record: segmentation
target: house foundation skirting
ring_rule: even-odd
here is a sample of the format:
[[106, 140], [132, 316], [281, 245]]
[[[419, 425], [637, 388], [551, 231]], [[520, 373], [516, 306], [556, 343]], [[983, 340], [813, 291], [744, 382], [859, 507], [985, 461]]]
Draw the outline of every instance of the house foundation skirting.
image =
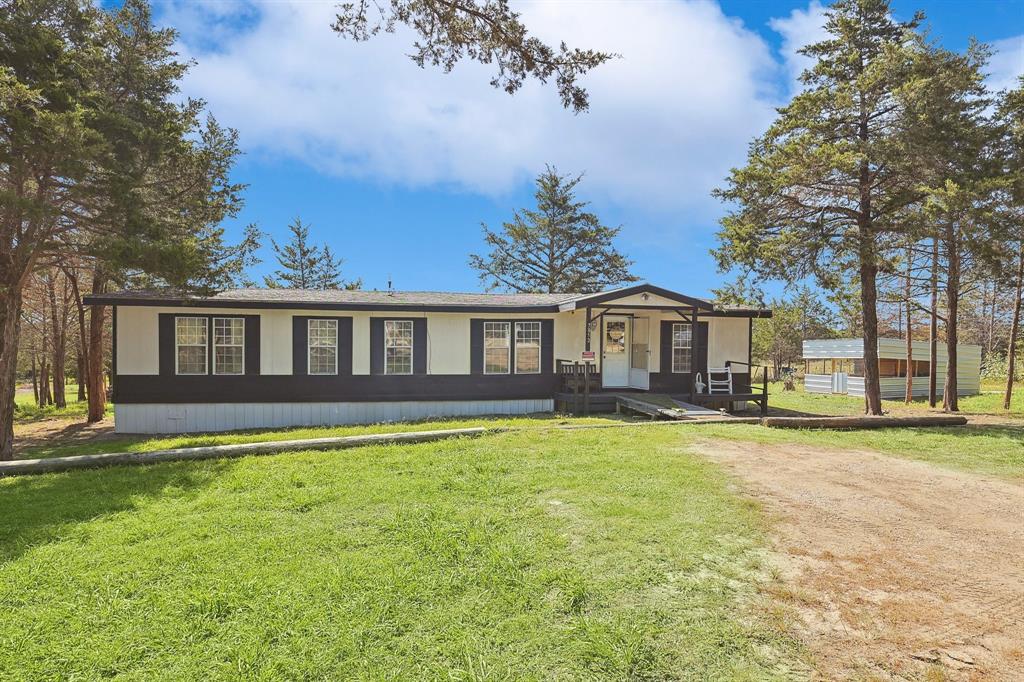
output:
[[330, 426], [413, 420], [444, 417], [527, 414], [554, 411], [553, 399], [518, 399], [513, 400], [354, 402], [261, 403], [115, 404], [115, 432], [120, 433], [153, 434], [206, 432], [302, 426]]

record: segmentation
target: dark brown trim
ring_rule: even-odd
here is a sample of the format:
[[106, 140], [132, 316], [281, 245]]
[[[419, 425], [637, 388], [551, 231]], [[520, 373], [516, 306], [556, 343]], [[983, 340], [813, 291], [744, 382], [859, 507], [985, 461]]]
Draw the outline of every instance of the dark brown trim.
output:
[[390, 376], [385, 374], [385, 367], [386, 355], [384, 330], [386, 321], [407, 321], [413, 323], [412, 374], [426, 374], [428, 367], [428, 346], [429, 334], [426, 317], [372, 317], [369, 322], [370, 326], [370, 371], [371, 375]]
[[649, 284], [640, 284], [634, 286], [612, 291], [597, 293], [575, 299], [565, 303], [573, 303], [576, 309], [593, 306], [604, 302], [638, 294], [646, 293], [663, 297], [680, 303], [688, 307], [693, 307], [703, 310], [713, 310], [712, 304], [706, 301], [681, 294]]
[[[117, 353], [118, 324], [117, 315], [117, 305], [111, 307], [112, 322], [111, 341], [111, 361], [110, 384], [110, 401], [116, 401], [116, 381], [118, 356]], [[86, 377], [78, 377], [79, 382], [85, 381]]]
[[[637, 291], [624, 290], [617, 292], [609, 292], [605, 298], [598, 298], [603, 295], [568, 300], [560, 304], [519, 305], [511, 306], [500, 305], [404, 304], [369, 303], [289, 302], [274, 301], [202, 300], [175, 298], [158, 298], [142, 299], [112, 295], [85, 295], [84, 304], [153, 307], [179, 307], [184, 309], [209, 308], [238, 309], [352, 311], [434, 312], [475, 314], [483, 312], [502, 313], [562, 313], [560, 306], [572, 303], [578, 309], [600, 305], [606, 308], [637, 309], [666, 311], [675, 309], [658, 306], [601, 304], [603, 300], [613, 300], [617, 297], [632, 295]], [[693, 307], [695, 301], [702, 317], [739, 317], [770, 318], [773, 312], [769, 309], [716, 310], [707, 307], [708, 302], [678, 294], [652, 286], [649, 292], [679, 300], [686, 308]]]
[[744, 318], [767, 319], [772, 317], [772, 310], [768, 309], [751, 309], [749, 310], [719, 310], [707, 312], [703, 311], [699, 312], [699, 317], [715, 317], [738, 318]]
[[753, 317], [748, 320], [748, 358], [747, 362], [748, 368], [752, 374], [753, 373], [752, 356], [752, 345], [753, 323]]
[[259, 375], [261, 371], [260, 362], [260, 324], [258, 315], [221, 314], [198, 314], [186, 312], [158, 313], [158, 366], [160, 376], [176, 376], [175, 337], [175, 318], [186, 317], [205, 319], [207, 327], [207, 376], [228, 377], [238, 375], [214, 375], [214, 341], [213, 318], [244, 320], [243, 371], [245, 375]]
[[118, 402], [123, 404], [226, 403], [351, 402], [424, 400], [423, 401], [545, 399], [552, 398], [558, 388], [558, 377], [553, 373], [541, 374], [467, 375], [330, 375], [322, 376], [304, 375], [211, 375], [155, 377], [148, 375], [120, 375]]
[[[292, 316], [292, 375], [305, 377], [318, 378], [323, 376], [330, 377], [351, 375], [353, 360], [353, 325], [351, 317], [339, 316]], [[333, 375], [308, 375], [308, 324], [309, 320], [337, 320], [337, 373]]]
[[[554, 374], [554, 320], [549, 318], [470, 318], [470, 351], [471, 355], [470, 368], [471, 374], [489, 378], [513, 375], [520, 376], [540, 376]], [[484, 340], [483, 327], [485, 322], [509, 323], [510, 327], [509, 374], [484, 374]], [[540, 374], [528, 374], [516, 373], [515, 369], [516, 355], [516, 339], [515, 324], [530, 322], [539, 323], [541, 329]]]

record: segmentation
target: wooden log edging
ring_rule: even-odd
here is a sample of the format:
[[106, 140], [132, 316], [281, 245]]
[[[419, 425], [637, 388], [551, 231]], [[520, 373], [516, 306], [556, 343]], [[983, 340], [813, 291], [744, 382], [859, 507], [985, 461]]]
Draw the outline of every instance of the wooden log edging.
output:
[[762, 425], [775, 428], [810, 429], [833, 429], [837, 430], [948, 426], [962, 426], [968, 424], [967, 417], [955, 415], [930, 415], [905, 417], [883, 416], [834, 416], [812, 417], [766, 417], [761, 420]]
[[47, 473], [124, 464], [149, 464], [172, 461], [198, 460], [272, 454], [289, 451], [308, 450], [343, 449], [373, 445], [390, 444], [423, 443], [459, 437], [476, 437], [488, 433], [495, 433], [505, 430], [500, 428], [471, 427], [467, 428], [411, 432], [404, 432], [276, 441], [171, 449], [146, 452], [129, 452], [6, 461], [0, 463], [0, 476], [6, 476]]

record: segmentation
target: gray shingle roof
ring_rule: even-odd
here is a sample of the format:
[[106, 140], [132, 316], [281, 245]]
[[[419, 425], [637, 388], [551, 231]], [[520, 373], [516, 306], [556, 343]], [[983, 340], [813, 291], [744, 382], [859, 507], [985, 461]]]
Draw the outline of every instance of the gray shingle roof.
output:
[[178, 302], [195, 302], [232, 304], [236, 303], [257, 304], [263, 303], [280, 304], [371, 305], [440, 306], [550, 307], [578, 298], [582, 294], [556, 293], [472, 293], [415, 291], [309, 290], [248, 288], [227, 290], [207, 297], [184, 296], [174, 290], [128, 290], [113, 292], [95, 297], [103, 302], [141, 303], [150, 301], [155, 304]]
[[[364, 291], [245, 288], [228, 290], [209, 296], [184, 295], [172, 289], [127, 290], [86, 296], [86, 303], [113, 305], [135, 305], [262, 308], [337, 309], [466, 311], [481, 310], [486, 311], [557, 312], [562, 305], [569, 309], [584, 305], [598, 305], [628, 294], [647, 291], [708, 311], [716, 309], [711, 303], [646, 284], [642, 284], [594, 293], [476, 293], [409, 291]], [[724, 311], [719, 307], [720, 314], [770, 316], [770, 311], [738, 309]]]

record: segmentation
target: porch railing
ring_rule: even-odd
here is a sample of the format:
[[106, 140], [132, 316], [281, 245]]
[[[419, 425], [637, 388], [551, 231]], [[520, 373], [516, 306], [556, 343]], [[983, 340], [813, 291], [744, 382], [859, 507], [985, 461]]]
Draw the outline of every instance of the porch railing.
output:
[[600, 376], [594, 363], [556, 359], [556, 373], [559, 377], [560, 383], [560, 392], [573, 394], [573, 413], [579, 414], [582, 406], [582, 414], [590, 415], [590, 396], [591, 388], [600, 388]]
[[760, 393], [760, 410], [763, 417], [767, 414], [768, 386], [767, 376], [768, 366], [756, 366], [746, 362], [740, 361], [726, 361], [725, 366], [730, 367], [733, 365], [742, 365], [747, 367], [749, 371], [748, 389], [751, 395], [755, 395], [753, 383], [755, 369], [761, 369], [763, 381]]

